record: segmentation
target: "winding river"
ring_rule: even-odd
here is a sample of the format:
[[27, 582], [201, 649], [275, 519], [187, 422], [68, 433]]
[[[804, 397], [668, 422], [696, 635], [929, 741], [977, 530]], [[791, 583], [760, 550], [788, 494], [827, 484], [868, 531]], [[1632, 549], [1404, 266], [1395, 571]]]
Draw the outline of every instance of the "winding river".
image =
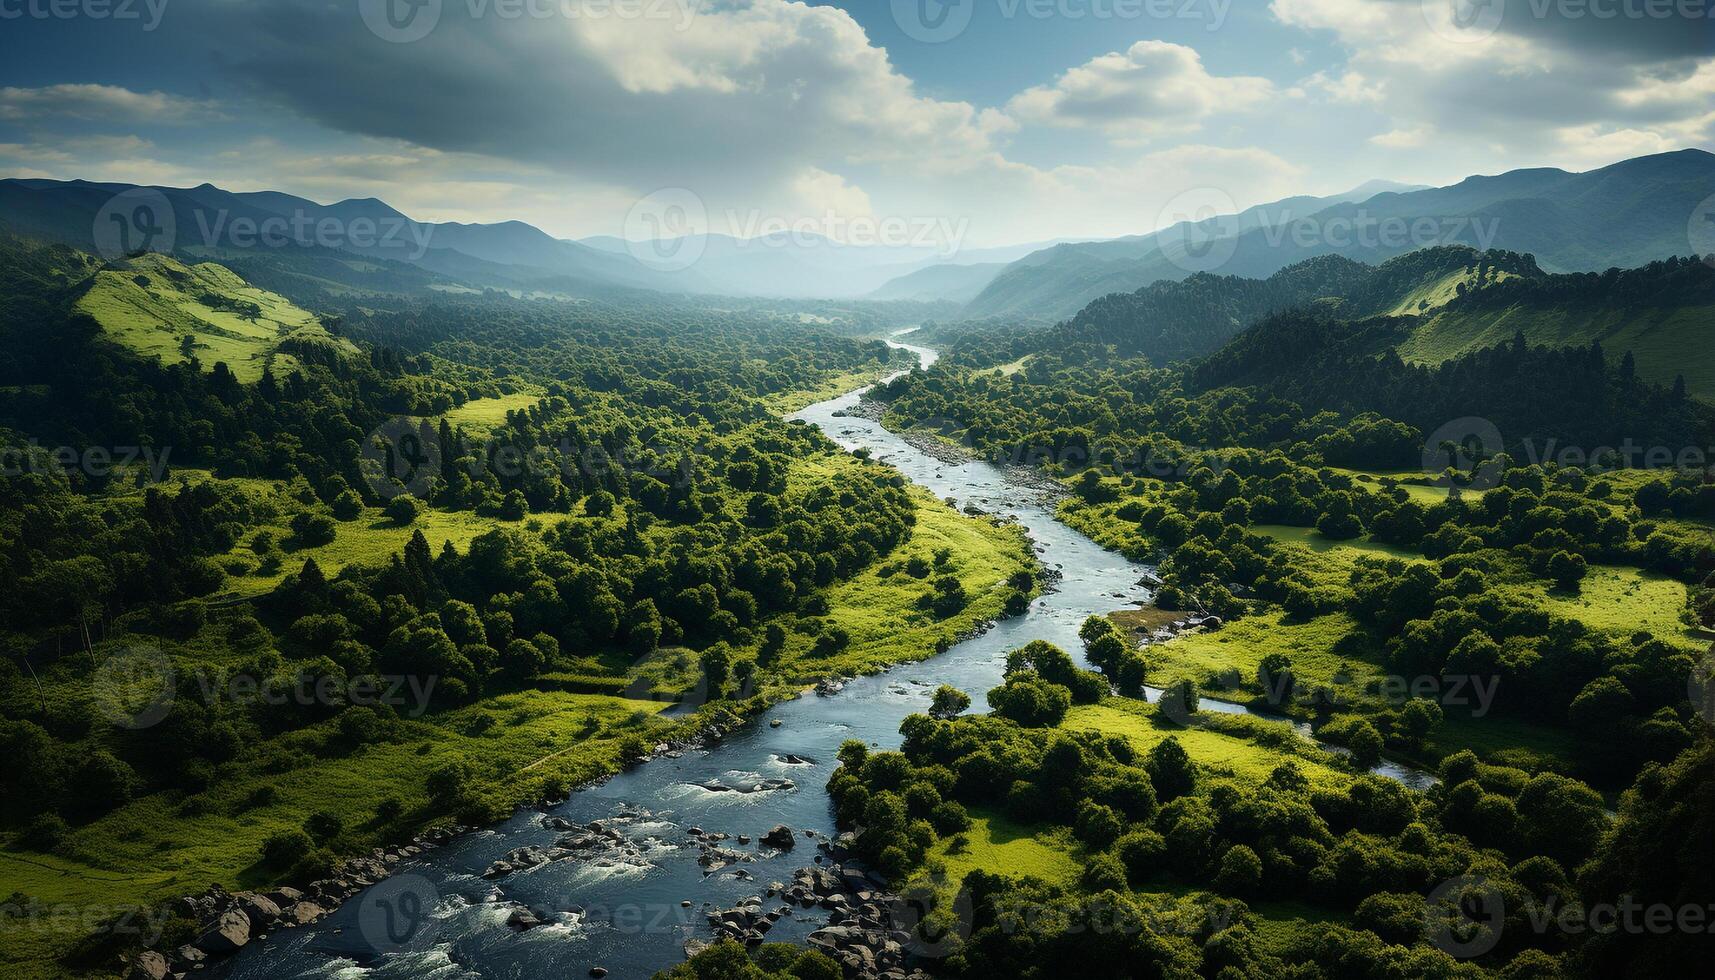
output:
[[[802, 834], [833, 835], [831, 807], [823, 789], [840, 743], [853, 737], [885, 748], [898, 745], [898, 725], [907, 715], [925, 710], [934, 687], [946, 682], [973, 695], [973, 712], [986, 710], [983, 693], [1000, 682], [1005, 652], [1039, 637], [1078, 651], [1077, 628], [1087, 616], [1133, 605], [1149, 596], [1140, 579], [1147, 570], [1059, 523], [1040, 491], [1010, 483], [999, 469], [982, 461], [951, 465], [934, 459], [875, 422], [842, 414], [859, 403], [861, 389], [796, 413], [848, 450], [864, 449], [938, 496], [1018, 519], [1032, 538], [1042, 565], [1061, 574], [1056, 589], [1033, 602], [1029, 611], [926, 661], [849, 682], [834, 696], [808, 696], [783, 704], [712, 748], [663, 757], [580, 791], [547, 812], [527, 808], [502, 824], [468, 834], [422, 857], [312, 926], [274, 933], [208, 973], [235, 978], [331, 978], [337, 980], [404, 978], [579, 978], [598, 967], [617, 980], [640, 979], [683, 960], [685, 940], [712, 938], [704, 912], [729, 907], [812, 862], [816, 844]], [[599, 820], [625, 841], [606, 861], [560, 860], [491, 881], [482, 876], [491, 863], [518, 847], [549, 847], [565, 833], [543, 823], [557, 816], [577, 825]], [[706, 875], [692, 830], [732, 835], [721, 844], [753, 857]], [[820, 909], [800, 909], [778, 923], [767, 937], [772, 941], [799, 940], [827, 920]], [[736, 842], [741, 834], [757, 839], [778, 823], [799, 830], [798, 846], [788, 853]], [[530, 907], [545, 924], [521, 932], [505, 924], [519, 906]], [[890, 339], [929, 367], [937, 352]], [[1400, 768], [1385, 773], [1415, 783], [1416, 775]], [[1245, 709], [1205, 700], [1206, 710]]]

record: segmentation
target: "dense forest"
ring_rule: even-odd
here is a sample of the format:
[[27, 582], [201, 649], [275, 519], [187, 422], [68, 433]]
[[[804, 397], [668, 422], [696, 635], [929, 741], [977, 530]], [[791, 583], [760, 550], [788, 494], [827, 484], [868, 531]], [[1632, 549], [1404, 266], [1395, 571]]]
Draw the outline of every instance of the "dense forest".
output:
[[[196, 877], [239, 873], [299, 884], [327, 877], [345, 855], [449, 817], [476, 824], [639, 757], [653, 743], [756, 712], [807, 679], [930, 652], [973, 623], [1011, 611], [1036, 588], [1014, 536], [911, 492], [899, 474], [841, 452], [812, 428], [780, 419], [782, 408], [890, 369], [894, 351], [769, 312], [597, 306], [486, 295], [445, 300], [373, 296], [319, 313], [328, 341], [273, 347], [255, 382], [244, 383], [187, 336], [177, 363], [137, 356], [122, 328], [164, 329], [137, 313], [99, 323], [88, 311], [98, 275], [128, 266], [8, 237], [0, 302], [0, 421], [8, 464], [0, 478], [0, 605], [6, 625], [0, 682], [0, 744], [7, 753], [0, 818], [11, 852], [42, 854], [66, 867], [182, 867]], [[927, 639], [885, 638], [830, 603], [830, 589], [859, 577], [911, 612]], [[970, 557], [908, 546], [923, 509], [982, 526], [993, 553]], [[116, 932], [49, 949], [62, 968], [90, 969], [136, 938]], [[8, 961], [40, 970], [44, 937], [22, 931], [3, 944]], [[355, 771], [374, 782], [353, 800], [305, 791]], [[200, 852], [196, 826], [245, 823], [217, 854]], [[649, 702], [709, 707], [676, 723], [622, 705]], [[244, 318], [254, 292], [199, 298], [200, 307]], [[157, 261], [132, 276], [145, 294], [183, 267]], [[171, 887], [132, 894], [141, 903], [172, 898]], [[39, 900], [38, 883], [12, 896], [18, 908]]]
[[[948, 976], [1594, 976], [1688, 968], [1706, 937], [1538, 928], [1537, 920], [1620, 904], [1685, 905], [1714, 877], [1703, 849], [1712, 788], [1705, 660], [1715, 620], [1715, 410], [1685, 387], [1643, 377], [1629, 350], [1515, 337], [1428, 364], [1403, 356], [1424, 311], [1691, 301], [1708, 270], [1679, 261], [1600, 276], [1545, 276], [1527, 256], [1437, 248], [1372, 268], [1329, 256], [1260, 282], [1204, 276], [1098, 302], [1068, 324], [926, 324], [917, 335], [952, 352], [926, 371], [878, 339], [887, 309], [790, 313], [765, 303], [615, 302], [296, 289], [287, 297], [219, 270], [142, 256], [107, 263], [70, 249], [5, 237], [0, 298], [1, 564], [0, 746], [8, 752], [0, 824], [20, 908], [65, 890], [59, 872], [132, 874], [122, 900], [148, 909], [210, 878], [256, 884], [325, 882], [365, 848], [452, 823], [483, 825], [650, 755], [652, 745], [719, 734], [816, 680], [924, 657], [1029, 604], [1045, 582], [1015, 528], [930, 498], [895, 470], [782, 415], [894, 372], [870, 397], [889, 428], [1049, 478], [1062, 522], [1154, 570], [1151, 603], [1084, 623], [1076, 651], [1037, 640], [1011, 650], [984, 715], [947, 685], [903, 725], [899, 752], [849, 741], [827, 786], [846, 850], [922, 915], [904, 935], [919, 969]], [[845, 967], [816, 949], [718, 943], [666, 976], [834, 977]], [[73, 936], [18, 933], [0, 949], [19, 969], [97, 975], [137, 940], [100, 928]], [[164, 935], [186, 943], [203, 925], [172, 904]], [[203, 326], [186, 335], [160, 298], [193, 305]], [[1432, 773], [1422, 789], [1377, 774], [1391, 764]], [[1038, 864], [1010, 868], [1007, 841], [1029, 841]], [[1493, 899], [1499, 919], [1469, 921]]]

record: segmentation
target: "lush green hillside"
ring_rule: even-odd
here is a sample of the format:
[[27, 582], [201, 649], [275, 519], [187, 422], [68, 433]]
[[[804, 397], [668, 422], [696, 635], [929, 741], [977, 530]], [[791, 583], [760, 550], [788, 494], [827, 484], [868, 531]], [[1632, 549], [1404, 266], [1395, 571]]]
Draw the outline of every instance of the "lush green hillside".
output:
[[[1145, 356], [1159, 365], [1212, 355], [1216, 364], [1195, 376], [1233, 383], [1241, 376], [1225, 367], [1235, 356], [1218, 350], [1232, 340], [1240, 350], [1270, 346], [1267, 337], [1246, 339], [1245, 330], [1274, 313], [1300, 309], [1333, 325], [1346, 352], [1376, 354], [1393, 347], [1406, 362], [1434, 366], [1522, 336], [1533, 346], [1582, 349], [1599, 343], [1610, 363], [1636, 377], [1671, 387], [1681, 376], [1691, 395], [1715, 400], [1715, 267], [1691, 258], [1663, 260], [1634, 270], [1563, 274], [1544, 273], [1529, 255], [1446, 246], [1409, 253], [1372, 268], [1334, 255], [1307, 260], [1262, 280], [1199, 273], [1181, 282], [1162, 281], [1133, 293], [1103, 296], [1070, 320], [1034, 337], [972, 328], [954, 339], [954, 358], [983, 350], [994, 364], [1037, 350], [1061, 350], [1077, 344], [1110, 345], [1120, 356]], [[1280, 366], [1262, 357], [1255, 362], [1265, 370]], [[1280, 352], [1297, 359], [1305, 350]]]
[[355, 345], [330, 333], [318, 316], [299, 308], [281, 296], [253, 287], [229, 270], [212, 262], [189, 266], [167, 256], [151, 253], [109, 263], [96, 272], [75, 308], [96, 320], [106, 337], [141, 356], [170, 364], [194, 358], [206, 369], [223, 362], [241, 382], [255, 383], [268, 368], [283, 377], [298, 367], [297, 355], [318, 350], [323, 357], [348, 357], [356, 354]]

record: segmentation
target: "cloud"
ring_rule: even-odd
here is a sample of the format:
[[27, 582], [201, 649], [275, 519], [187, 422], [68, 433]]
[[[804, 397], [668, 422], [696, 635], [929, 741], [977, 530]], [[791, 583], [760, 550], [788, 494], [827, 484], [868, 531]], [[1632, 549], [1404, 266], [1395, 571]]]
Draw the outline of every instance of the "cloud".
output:
[[667, 186], [688, 186], [712, 202], [770, 183], [783, 186], [809, 166], [832, 170], [857, 164], [952, 169], [976, 167], [990, 151], [996, 124], [968, 103], [924, 97], [842, 9], [769, 0], [702, 9], [682, 30], [668, 19], [468, 17], [463, 5], [448, 3], [435, 31], [415, 44], [381, 44], [353, 13], [330, 13], [320, 0], [286, 0], [263, 11], [250, 4], [210, 4], [205, 29], [222, 37], [223, 50], [245, 52], [228, 69], [229, 80], [251, 94], [329, 128], [458, 153], [509, 159], [589, 180], [630, 186], [640, 195]]
[[59, 84], [40, 88], [0, 87], [0, 120], [63, 119], [183, 124], [220, 118], [220, 114], [211, 103], [158, 92], [138, 92], [117, 86], [97, 84]]
[[1426, 124], [1404, 129], [1395, 129], [1369, 138], [1368, 143], [1392, 149], [1423, 147], [1434, 135], [1434, 129]]
[[1241, 110], [1259, 105], [1275, 95], [1272, 83], [1261, 77], [1210, 75], [1195, 49], [1163, 41], [1147, 40], [1134, 43], [1127, 51], [1104, 54], [1066, 72], [1051, 85], [1030, 88], [1008, 102], [1007, 113], [1022, 122], [1066, 127], [1093, 126], [1115, 136], [1131, 136], [1195, 130], [1203, 121], [1217, 112]]
[[1336, 76], [1326, 72], [1318, 72], [1306, 79], [1301, 87], [1320, 91], [1334, 102], [1348, 105], [1369, 104], [1379, 104], [1385, 101], [1386, 90], [1385, 85], [1367, 77], [1358, 71], [1348, 70]]
[[[1715, 87], [1715, 58], [1708, 43], [1712, 21], [1704, 18], [1687, 21], [1646, 17], [1571, 17], [1566, 10], [1654, 10], [1649, 4], [1567, 5], [1523, 0], [1481, 8], [1505, 15], [1462, 28], [1452, 20], [1452, 3], [1411, 0], [1272, 0], [1270, 10], [1281, 24], [1309, 31], [1331, 32], [1349, 52], [1343, 74], [1334, 82], [1326, 72], [1308, 79], [1302, 90], [1335, 103], [1351, 103], [1360, 92], [1392, 122], [1392, 129], [1369, 142], [1388, 148], [1428, 145], [1430, 133], [1437, 148], [1490, 159], [1545, 156], [1569, 164], [1606, 164], [1630, 155], [1677, 148], [1707, 138]], [[1704, 41], [1689, 45], [1680, 40], [1699, 33]], [[1604, 30], [1612, 43], [1599, 42]]]
[[861, 188], [851, 185], [842, 176], [815, 168], [808, 168], [793, 180], [791, 188], [802, 214], [811, 215], [827, 214], [845, 218], [870, 216], [874, 212], [869, 196]]

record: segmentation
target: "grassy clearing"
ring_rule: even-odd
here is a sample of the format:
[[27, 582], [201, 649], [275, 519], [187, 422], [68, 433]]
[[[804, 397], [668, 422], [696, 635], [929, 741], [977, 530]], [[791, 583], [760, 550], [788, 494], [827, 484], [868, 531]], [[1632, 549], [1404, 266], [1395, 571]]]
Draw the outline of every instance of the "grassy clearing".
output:
[[[282, 549], [283, 560], [278, 570], [261, 575], [259, 561], [248, 543], [241, 544], [229, 554], [244, 565], [255, 561], [258, 572], [228, 579], [231, 593], [250, 598], [273, 591], [288, 572], [297, 572], [306, 560], [313, 558], [330, 578], [349, 564], [373, 564], [403, 549], [415, 531], [422, 530], [432, 553], [438, 553], [447, 541], [463, 552], [468, 550], [472, 541], [482, 533], [501, 527], [537, 529], [572, 519], [572, 515], [556, 513], [535, 514], [521, 522], [510, 522], [465, 511], [425, 510], [411, 525], [400, 525], [383, 516], [381, 510], [369, 507], [353, 521], [339, 522], [336, 540], [321, 546], [299, 548], [286, 544]], [[284, 521], [269, 528], [277, 541], [285, 541], [290, 532]]]
[[1535, 581], [1530, 586], [1550, 611], [1618, 637], [1628, 637], [1639, 630], [1647, 630], [1659, 638], [1698, 651], [1707, 649], [1707, 640], [1700, 631], [1683, 622], [1687, 601], [1687, 588], [1683, 583], [1661, 574], [1628, 567], [1593, 565], [1576, 595], [1551, 589], [1548, 583]]
[[[1564, 728], [1542, 725], [1527, 720], [1489, 714], [1478, 718], [1450, 708], [1443, 723], [1424, 742], [1424, 754], [1432, 760], [1469, 748], [1485, 761], [1537, 771], [1546, 769], [1566, 773], [1576, 773], [1579, 761], [1600, 748]], [[1496, 688], [1496, 700], [1506, 697], [1505, 688]]]
[[[1428, 476], [1421, 469], [1393, 470], [1360, 470], [1338, 467], [1328, 467], [1331, 471], [1347, 476], [1363, 488], [1374, 493], [1387, 492], [1390, 486], [1396, 486], [1405, 491], [1411, 500], [1425, 507], [1430, 507], [1447, 499], [1449, 492], [1448, 488], [1432, 485]], [[1462, 489], [1462, 499], [1468, 503], [1479, 500], [1485, 491]]]
[[[1126, 737], [1140, 753], [1169, 737], [1176, 738], [1193, 761], [1214, 775], [1259, 783], [1265, 781], [1276, 767], [1289, 760], [1297, 764], [1312, 783], [1342, 784], [1351, 777], [1316, 758], [1323, 753], [1288, 732], [1282, 737], [1303, 751], [1290, 752], [1264, 745], [1238, 735], [1203, 727], [1183, 727], [1160, 717], [1155, 708], [1140, 701], [1113, 697], [1099, 705], [1074, 706], [1061, 724], [1065, 729], [1093, 731]], [[1285, 729], [1284, 723], [1238, 717], [1206, 718], [1196, 724], [1243, 726], [1245, 730]]]
[[1040, 828], [1017, 823], [999, 811], [974, 807], [970, 812], [972, 826], [962, 835], [967, 843], [962, 847], [954, 846], [952, 838], [941, 838], [930, 851], [931, 861], [939, 861], [946, 869], [945, 886], [954, 889], [970, 872], [978, 869], [1018, 877], [1034, 877], [1054, 884], [1069, 885], [1076, 881], [1081, 869], [1077, 856], [1080, 849], [1065, 828]]
[[542, 396], [532, 392], [519, 392], [492, 398], [477, 398], [450, 410], [444, 416], [453, 428], [463, 428], [475, 436], [484, 436], [503, 425], [509, 412], [528, 410], [538, 403]]
[[1275, 611], [1239, 619], [1214, 632], [1192, 632], [1144, 649], [1151, 685], [1165, 686], [1175, 680], [1190, 679], [1216, 697], [1221, 693], [1211, 679], [1235, 670], [1243, 683], [1252, 684], [1262, 659], [1272, 653], [1283, 653], [1291, 659], [1294, 673], [1306, 684], [1328, 686], [1342, 696], [1359, 702], [1378, 699], [1363, 693], [1367, 683], [1381, 679], [1385, 672], [1380, 665], [1345, 659], [1333, 652], [1336, 643], [1356, 626], [1346, 614], [1329, 614], [1304, 622], [1288, 621], [1283, 613]]
[[143, 357], [171, 364], [186, 361], [185, 343], [206, 369], [223, 361], [241, 382], [256, 382], [268, 365], [281, 377], [296, 365], [294, 357], [277, 349], [285, 341], [332, 346], [347, 354], [356, 354], [353, 344], [326, 331], [319, 318], [276, 294], [250, 286], [225, 267], [210, 263], [188, 266], [165, 256], [152, 253], [114, 264], [98, 273], [76, 307], [96, 320], [108, 338]]

